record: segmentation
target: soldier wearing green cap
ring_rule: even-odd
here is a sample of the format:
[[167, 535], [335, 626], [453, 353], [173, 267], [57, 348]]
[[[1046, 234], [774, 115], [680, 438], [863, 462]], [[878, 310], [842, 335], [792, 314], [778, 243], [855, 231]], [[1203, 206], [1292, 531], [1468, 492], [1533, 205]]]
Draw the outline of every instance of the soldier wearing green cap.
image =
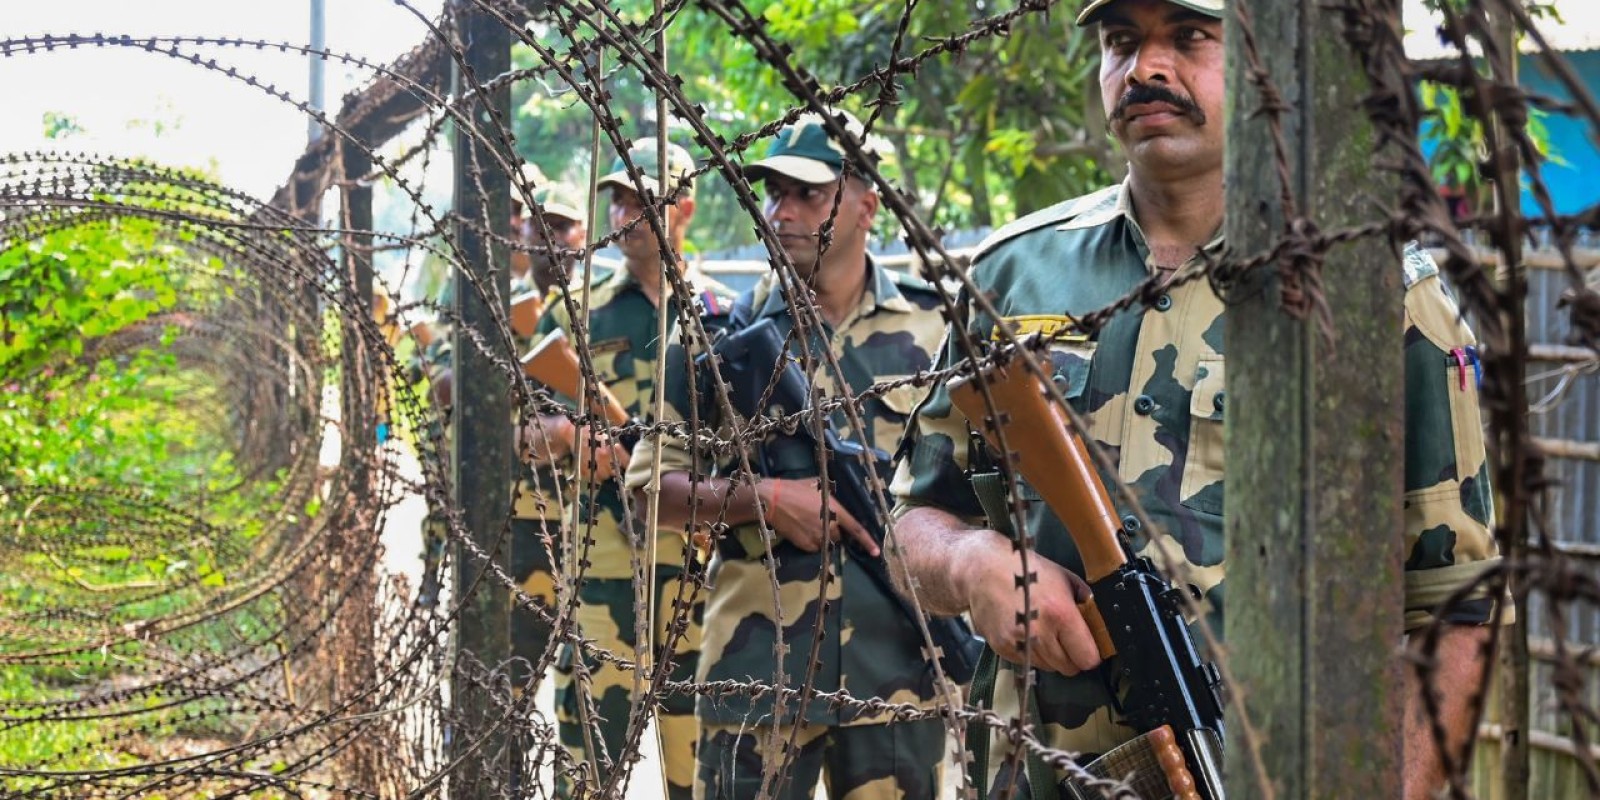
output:
[[[537, 166], [525, 164], [512, 188], [511, 232], [517, 244], [510, 254], [513, 337], [519, 352], [528, 346], [544, 304], [543, 297], [563, 275], [570, 275], [570, 264], [585, 244], [584, 203], [578, 192], [567, 185], [549, 182]], [[553, 475], [548, 468], [531, 468], [518, 477], [514, 486], [512, 573], [525, 593], [546, 603], [554, 602], [553, 576], [541, 535], [556, 533], [561, 511], [554, 501]], [[411, 330], [416, 346], [407, 372], [414, 385], [427, 378], [433, 410], [419, 437], [419, 451], [449, 453], [447, 434], [453, 383], [450, 325], [441, 321], [416, 323]], [[433, 606], [440, 589], [443, 557], [449, 529], [440, 509], [431, 509], [423, 524], [423, 571], [417, 599], [422, 606]], [[548, 646], [550, 630], [533, 612], [518, 608], [512, 612], [513, 654], [529, 664], [536, 662]], [[450, 306], [449, 282], [436, 303], [442, 307]], [[524, 211], [523, 191], [533, 203], [530, 211]], [[519, 329], [520, 314], [527, 311], [529, 318]], [[527, 677], [518, 675], [518, 686]]]
[[[1206, 280], [1173, 281], [1204, 268], [1204, 256], [1222, 248], [1225, 97], [1222, 1], [1098, 0], [1085, 5], [1077, 23], [1097, 26], [1101, 52], [1101, 85], [1110, 127], [1130, 161], [1125, 183], [1034, 213], [1002, 228], [980, 246], [970, 273], [979, 290], [992, 299], [999, 319], [971, 308], [964, 324], [978, 342], [992, 341], [1002, 324], [1018, 335], [1036, 333], [1048, 340], [1055, 380], [1160, 531], [1149, 531], [1115, 498], [1131, 546], [1195, 585], [1219, 636], [1223, 599], [1223, 432], [1225, 356], [1222, 301]], [[1076, 548], [1050, 510], [1035, 503], [1025, 519], [1036, 543], [1027, 563], [1034, 572], [1032, 624], [1023, 627], [1020, 558], [1009, 537], [991, 528], [968, 469], [985, 470], [986, 455], [942, 384], [919, 406], [905, 441], [896, 479], [898, 551], [922, 602], [935, 613], [966, 613], [1000, 658], [999, 672], [977, 677], [993, 694], [972, 699], [1005, 717], [1027, 716], [1045, 746], [1082, 755], [1081, 764], [1128, 740], [1134, 732], [1118, 724], [1099, 666], [1102, 659], [1075, 602], [1086, 593]], [[1407, 628], [1414, 630], [1446, 614], [1440, 657], [1441, 721], [1459, 742], [1470, 730], [1469, 696], [1483, 665], [1480, 650], [1496, 599], [1478, 594], [1442, 613], [1439, 603], [1499, 559], [1488, 525], [1492, 514], [1475, 386], [1445, 356], [1474, 344], [1430, 259], [1413, 245], [1403, 254], [1405, 326], [1393, 332], [1405, 349], [1406, 412], [1404, 524]], [[991, 736], [972, 765], [975, 779], [997, 796], [1077, 797], [1077, 787], [1052, 768]], [[1420, 687], [1407, 684], [1406, 798], [1428, 797], [1444, 777], [1421, 712]], [[1148, 305], [1116, 314], [1095, 333], [1080, 329], [1077, 318], [1112, 302], [1152, 275], [1166, 277], [1168, 289]], [[1038, 672], [1031, 696], [1018, 696], [1019, 642], [1029, 635]], [[963, 359], [951, 335], [939, 360], [943, 368]]]
[[531, 211], [525, 212], [520, 198], [514, 194], [512, 200], [512, 232], [521, 246], [514, 249], [511, 259], [511, 289], [513, 297], [525, 292], [537, 292], [541, 299], [570, 273], [570, 269], [585, 246], [587, 214], [585, 210], [586, 202], [581, 193], [568, 184], [551, 182], [530, 187], [526, 198], [532, 202]]
[[[682, 308], [693, 314], [727, 307], [733, 293], [686, 268], [682, 254], [686, 231], [695, 210], [691, 156], [680, 146], [667, 144], [667, 187], [659, 183], [661, 161], [656, 138], [636, 142], [597, 183], [610, 197], [609, 222], [623, 256], [624, 268], [591, 281], [584, 340], [596, 375], [634, 418], [643, 417], [654, 397], [655, 364], [660, 352], [658, 325], [662, 314], [674, 325]], [[688, 626], [672, 651], [673, 680], [692, 680], [698, 658], [701, 604], [697, 601], [680, 614], [673, 607], [686, 566], [699, 562], [699, 549], [671, 530], [643, 531], [640, 518], [624, 505], [619, 473], [628, 466], [628, 451], [613, 442], [597, 450], [595, 471], [571, 458], [581, 433], [567, 416], [551, 415], [524, 432], [525, 451], [578, 477], [568, 487], [567, 519], [576, 509], [578, 525], [569, 548], [576, 560], [562, 571], [565, 579], [576, 579], [578, 635], [598, 649], [630, 663], [636, 660], [635, 562], [640, 563], [655, 591], [649, 662], [660, 659], [672, 620], [687, 614]], [[567, 643], [561, 645], [556, 684], [558, 726], [562, 743], [585, 770], [591, 786], [609, 779], [608, 767], [624, 757], [636, 674]], [[692, 699], [678, 693], [660, 697], [656, 718], [669, 797], [689, 798], [693, 776], [695, 730]], [[580, 308], [583, 298], [577, 288], [562, 283], [548, 296], [536, 339], [560, 328], [578, 344], [569, 308]], [[669, 250], [696, 294], [681, 298], [662, 279], [664, 254]], [[657, 198], [666, 239], [659, 240], [644, 213], [644, 194]], [[582, 658], [587, 685], [576, 683], [577, 660]], [[628, 162], [639, 171], [630, 178]]]
[[[637, 495], [659, 475], [661, 525], [688, 528], [695, 503], [698, 523], [725, 522], [710, 569], [700, 681], [756, 682], [797, 691], [808, 674], [816, 693], [847, 692], [853, 697], [932, 708], [938, 695], [934, 671], [922, 654], [923, 637], [888, 592], [868, 575], [857, 558], [842, 553], [843, 542], [877, 556], [874, 539], [832, 496], [820, 489], [812, 448], [760, 460], [753, 483], [736, 477], [738, 459], [707, 452], [696, 460], [683, 439], [664, 440], [661, 463], [651, 464], [652, 442], [646, 437], [636, 447], [626, 481]], [[746, 179], [763, 184], [766, 217], [801, 281], [781, 289], [779, 273], [771, 273], [735, 303], [732, 326], [772, 320], [782, 331], [803, 330], [786, 297], [813, 295], [821, 325], [809, 329], [809, 345], [794, 337], [793, 352], [830, 350], [845, 374], [836, 377], [822, 366], [810, 381], [828, 395], [859, 395], [875, 384], [927, 370], [944, 329], [936, 293], [925, 281], [875, 265], [865, 248], [880, 201], [874, 186], [853, 167], [820, 116], [806, 115], [779, 131], [763, 158], [743, 168]], [[732, 692], [701, 696], [696, 709], [701, 728], [695, 789], [696, 798], [812, 798], [824, 771], [831, 798], [927, 798], [939, 793], [945, 730], [937, 718], [895, 723], [889, 714], [837, 706], [818, 696], [784, 698]], [[859, 399], [860, 430], [853, 430], [842, 410], [831, 424], [847, 439], [892, 453], [919, 390], [908, 386]], [[668, 360], [666, 422], [684, 422], [691, 415], [681, 359]], [[836, 119], [871, 157], [877, 150], [854, 118], [841, 114]], [[798, 747], [783, 783], [762, 787], [783, 763], [790, 740]], [[726, 428], [719, 409], [699, 419], [709, 429]], [[830, 508], [835, 523], [823, 528], [823, 504]], [[757, 524], [758, 504], [771, 531]], [[831, 241], [822, 233], [831, 218]]]

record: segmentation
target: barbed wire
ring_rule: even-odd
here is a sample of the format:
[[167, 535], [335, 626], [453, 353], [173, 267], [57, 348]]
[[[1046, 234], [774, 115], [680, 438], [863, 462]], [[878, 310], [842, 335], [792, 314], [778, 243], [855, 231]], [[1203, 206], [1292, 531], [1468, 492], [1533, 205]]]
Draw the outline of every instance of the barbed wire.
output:
[[[850, 431], [866, 431], [864, 404], [906, 387], [930, 388], [1008, 357], [1045, 379], [1044, 353], [1002, 330], [1013, 356], [953, 326], [960, 363], [851, 383], [835, 352], [812, 286], [785, 250], [741, 168], [753, 149], [808, 112], [818, 112], [932, 274], [946, 320], [1000, 313], [908, 197], [867, 158], [864, 138], [825, 113], [845, 103], [862, 107], [866, 133], [891, 122], [906, 85], [1037, 17], [1068, 12], [1045, 0], [1022, 0], [947, 37], [915, 38], [922, 2], [901, 4], [884, 61], [830, 85], [753, 8], [735, 0], [666, 3], [634, 17], [605, 2], [551, 0], [534, 17], [525, 2], [471, 0], [425, 23], [428, 39], [392, 65], [324, 48], [236, 37], [69, 34], [0, 38], [3, 57], [125, 48], [211, 72], [314, 118], [327, 132], [272, 201], [247, 196], [195, 172], [118, 156], [46, 151], [0, 155], [0, 243], [19, 252], [86, 231], [113, 237], [135, 224], [153, 228], [179, 295], [160, 312], [99, 336], [74, 332], [37, 347], [46, 360], [5, 365], [13, 393], [89, 392], [105, 365], [158, 354], [150, 379], [193, 389], [165, 402], [171, 426], [193, 426], [237, 467], [228, 481], [77, 483], [0, 479], [0, 781], [3, 797], [239, 796], [470, 797], [622, 797], [639, 784], [649, 728], [665, 698], [747, 699], [944, 726], [958, 773], [972, 766], [968, 730], [986, 730], [1006, 744], [1011, 765], [1033, 756], [1109, 797], [1135, 797], [1129, 786], [1090, 777], [1076, 753], [1054, 748], [1025, 710], [1011, 717], [974, 703], [938, 671], [938, 702], [919, 705], [818, 687], [824, 637], [773, 640], [776, 665], [796, 643], [810, 648], [805, 674], [736, 681], [674, 678], [675, 655], [712, 588], [712, 571], [695, 565], [694, 535], [730, 536], [729, 508], [696, 509], [684, 533], [685, 570], [659, 624], [664, 641], [616, 653], [576, 625], [580, 589], [594, 579], [595, 523], [569, 511], [541, 542], [557, 569], [553, 598], [531, 597], [508, 560], [515, 528], [508, 507], [493, 537], [468, 529], [455, 489], [446, 411], [436, 403], [412, 322], [445, 327], [509, 389], [521, 420], [568, 419], [591, 441], [675, 438], [731, 467], [724, 477], [747, 485], [758, 472], [751, 451], [769, 438], [842, 418]], [[1397, 176], [1401, 192], [1358, 224], [1326, 228], [1297, 203], [1282, 117], [1293, 108], [1260, 58], [1248, 10], [1234, 7], [1253, 95], [1238, 102], [1271, 128], [1283, 226], [1265, 251], [1208, 253], [1172, 282], [1155, 275], [1079, 321], [1090, 335], [1119, 315], [1154, 307], [1175, 286], [1204, 280], [1223, 299], [1251, 272], [1275, 271], [1285, 314], [1309, 320], [1336, 346], [1320, 268], [1330, 250], [1360, 240], [1431, 245], [1484, 344], [1483, 392], [1502, 514], [1495, 529], [1504, 560], [1455, 592], [1445, 608], [1487, 595], [1543, 604], [1554, 653], [1551, 691], [1589, 793], [1600, 793], [1600, 771], [1590, 746], [1600, 716], [1587, 696], [1586, 643], [1568, 634], [1567, 615], [1600, 606], [1594, 568], [1563, 552], [1552, 529], [1547, 456], [1528, 425], [1526, 274], [1519, 257], [1533, 223], [1549, 227], [1566, 285], [1559, 309], [1575, 346], [1600, 349], [1600, 294], [1574, 243], [1600, 220], [1600, 202], [1576, 213], [1557, 212], [1528, 126], [1531, 109], [1570, 113], [1600, 132], [1600, 107], [1518, 2], [1491, 0], [1444, 6], [1441, 33], [1460, 57], [1419, 65], [1402, 51], [1395, 3], [1343, 0], [1332, 7], [1371, 87], [1362, 109], [1377, 131], [1373, 167]], [[727, 425], [639, 418], [619, 426], [568, 405], [525, 376], [504, 288], [511, 255], [554, 255], [562, 285], [593, 284], [596, 254], [642, 226], [666, 242], [672, 201], [689, 181], [726, 181], [769, 252], [775, 292], [788, 307], [807, 376], [820, 390], [811, 407], [751, 418], [739, 415], [722, 380], [695, 387]], [[629, 152], [634, 142], [607, 86], [624, 74], [644, 83], [665, 111], [657, 126], [705, 154], [679, 185], [641, 191], [645, 213], [573, 250], [530, 245], [482, 205], [475, 215], [430, 205], [425, 190], [430, 163], [452, 147], [471, 145], [461, 184], [486, 197], [509, 175], [511, 196], [537, 209], [512, 124], [492, 98], [529, 81], [563, 94], [592, 116], [591, 190], [605, 152], [617, 152], [635, 186], [655, 179]], [[743, 43], [794, 104], [728, 138], [656, 43], [693, 11]], [[1497, 209], [1453, 218], [1418, 143], [1417, 79], [1454, 87], [1486, 132]], [[595, 697], [577, 702], [588, 760], [565, 747], [547, 694], [562, 646], [571, 647], [573, 682], [584, 695], [601, 667], [640, 675], [622, 752], [595, 752], [603, 720]], [[263, 50], [320, 58], [372, 77], [335, 117], [225, 61], [227, 54]], [[532, 659], [454, 649], [475, 595], [493, 591], [551, 630], [551, 645]], [[489, 18], [534, 54], [534, 66], [476, 75], [456, 14]], [[1515, 84], [1490, 14], [1509, 19], [1572, 100], [1544, 98]], [[425, 268], [444, 270], [456, 290], [487, 302], [493, 324], [474, 328], [446, 301], [399, 298]], [[589, 325], [588, 291], [558, 291], [588, 395], [604, 383]], [[369, 229], [351, 221], [350, 190], [383, 182], [406, 207], [402, 232]], [[531, 487], [542, 511], [594, 503], [598, 486], [559, 466], [553, 484]], [[403, 254], [398, 276], [377, 284], [391, 311], [380, 316], [350, 264], [382, 252]], [[410, 99], [408, 141], [395, 153], [365, 127], [393, 95]], [[1026, 498], [1009, 490], [1026, 609], [1036, 606]], [[1157, 537], [1164, 536], [1105, 451], [1088, 444], [1114, 495]], [[782, 620], [804, 615], [781, 590], [771, 521], [757, 504], [773, 608]], [[1244, 687], [1231, 710], [1252, 751], [1237, 757], [1272, 797]], [[716, 336], [693, 303], [678, 302], [670, 323], [690, 350], [704, 350]], [[442, 560], [422, 563], [395, 532], [415, 530], [428, 516], [450, 545]], [[664, 286], [679, 299], [698, 295], [697, 266], [664, 248]], [[1425, 682], [1438, 672], [1439, 625], [1425, 630], [1408, 666]], [[795, 726], [762, 791], [776, 793], [793, 775], [802, 726]], [[420, 603], [417, 582], [471, 567], [479, 578]], [[635, 552], [636, 616], [650, 620], [654, 570]], [[870, 467], [870, 493], [894, 547], [893, 496]], [[1230, 683], [1229, 649], [1196, 608], [1198, 632]], [[837, 590], [838, 546], [827, 542], [815, 603]], [[1025, 698], [1037, 688], [1033, 644], [1025, 639], [1015, 690]], [[1467, 762], [1446, 754], [1452, 797], [1472, 797]], [[1506, 266], [1495, 276], [1464, 232], [1485, 231]], [[1536, 410], [1542, 413], [1600, 360], [1572, 367]], [[460, 686], [478, 687], [491, 702], [467, 709], [453, 701]], [[1447, 741], [1437, 699], [1424, 693], [1436, 743]], [[1056, 385], [1043, 381], [1077, 428], [1088, 429]], [[463, 73], [467, 89], [449, 91], [440, 64]], [[338, 223], [324, 220], [323, 195], [341, 196]], [[944, 792], [975, 797], [964, 776], [952, 776]], [[1192, 584], [1184, 563], [1165, 563], [1175, 583]], [[1518, 188], [1526, 183], [1538, 214], [1522, 214]], [[1481, 716], [1489, 695], [1487, 673], [1474, 701]], [[464, 241], [491, 253], [484, 270]], [[549, 219], [532, 214], [549, 242]]]

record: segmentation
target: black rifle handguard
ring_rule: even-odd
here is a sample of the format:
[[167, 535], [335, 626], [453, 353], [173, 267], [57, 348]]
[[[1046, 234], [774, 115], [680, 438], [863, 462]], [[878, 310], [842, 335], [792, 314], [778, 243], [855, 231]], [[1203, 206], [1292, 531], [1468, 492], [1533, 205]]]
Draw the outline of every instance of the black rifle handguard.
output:
[[[758, 419], [774, 405], [790, 414], [809, 407], [809, 383], [789, 354], [785, 336], [771, 319], [762, 319], [720, 338], [713, 347], [732, 407], [748, 420]], [[884, 453], [841, 438], [823, 418], [798, 426], [793, 434], [779, 433], [775, 436], [802, 440], [814, 455], [817, 443], [811, 425], [819, 426], [834, 497], [870, 534], [882, 549], [886, 530], [866, 472], [868, 462], [884, 486], [890, 481], [890, 458]], [[971, 682], [984, 645], [961, 617], [923, 616], [895, 590], [884, 557], [869, 555], [859, 547], [846, 543], [844, 548], [870, 578], [894, 601], [903, 615], [914, 623], [925, 617], [931, 641], [938, 650], [944, 674], [959, 684]], [[711, 360], [703, 354], [694, 361], [704, 388], [711, 386]], [[709, 419], [712, 408], [704, 407], [701, 419]], [[703, 398], [711, 396], [710, 391], [702, 391]]]

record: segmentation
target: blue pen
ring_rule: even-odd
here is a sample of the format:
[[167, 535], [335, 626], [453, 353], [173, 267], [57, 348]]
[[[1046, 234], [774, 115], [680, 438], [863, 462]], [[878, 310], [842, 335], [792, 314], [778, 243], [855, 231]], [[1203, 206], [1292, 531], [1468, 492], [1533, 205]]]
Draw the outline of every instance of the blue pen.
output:
[[1470, 359], [1474, 371], [1475, 383], [1476, 388], [1481, 390], [1482, 384], [1482, 373], [1481, 360], [1477, 348], [1473, 346], [1467, 346], [1465, 350]]

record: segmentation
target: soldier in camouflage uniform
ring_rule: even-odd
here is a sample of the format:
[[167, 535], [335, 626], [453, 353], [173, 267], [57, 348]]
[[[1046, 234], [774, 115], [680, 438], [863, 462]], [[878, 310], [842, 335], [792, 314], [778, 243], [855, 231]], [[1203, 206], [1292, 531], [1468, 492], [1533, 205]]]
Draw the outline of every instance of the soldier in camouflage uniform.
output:
[[[992, 341], [1001, 323], [1017, 334], [1036, 333], [1048, 338], [1056, 381], [1162, 533], [1146, 531], [1113, 494], [1135, 549], [1181, 567], [1178, 574], [1199, 587], [1215, 633], [1220, 634], [1224, 579], [1223, 508], [1224, 306], [1205, 279], [1173, 285], [1150, 306], [1118, 313], [1093, 336], [1077, 328], [1076, 318], [1112, 302], [1154, 273], [1177, 277], [1203, 268], [1200, 252], [1219, 253], [1223, 212], [1223, 89], [1222, 0], [1096, 0], [1079, 15], [1079, 25], [1099, 23], [1103, 88], [1110, 125], [1131, 161], [1126, 183], [1037, 212], [1001, 229], [979, 248], [970, 275], [1003, 319], [972, 311], [966, 325], [977, 342]], [[1407, 629], [1427, 625], [1448, 593], [1471, 581], [1499, 558], [1488, 528], [1492, 513], [1475, 384], [1445, 357], [1474, 344], [1430, 259], [1412, 246], [1405, 253], [1404, 341], [1406, 370], [1405, 511]], [[1022, 600], [1013, 580], [1021, 565], [1007, 537], [983, 526], [984, 513], [965, 471], [982, 460], [963, 418], [940, 385], [917, 410], [893, 487], [898, 499], [896, 534], [920, 600], [937, 613], [970, 612], [975, 627], [1003, 659], [990, 708], [1014, 717], [1025, 707], [1012, 679], [1020, 654]], [[1037, 543], [1028, 563], [1038, 572], [1034, 623], [1038, 733], [1048, 746], [1093, 757], [1130, 738], [1134, 732], [1115, 723], [1102, 677], [1091, 670], [1101, 659], [1074, 601], [1086, 592], [1074, 543], [1043, 503], [1032, 503], [1025, 520]], [[1450, 611], [1441, 652], [1445, 724], [1460, 738], [1470, 726], [1466, 687], [1475, 687], [1493, 601], [1481, 596]], [[1421, 797], [1443, 780], [1420, 710], [1419, 688], [1408, 684], [1407, 797]], [[1005, 743], [991, 738], [988, 763], [973, 764], [977, 777], [1000, 795], [1019, 783], [1023, 797], [1056, 797], [1058, 787], [1033, 785], [1032, 770], [1004, 768]], [[943, 367], [962, 360], [951, 336], [940, 358]]]
[[[600, 449], [592, 479], [573, 483], [579, 528], [569, 554], [576, 557], [565, 575], [577, 578], [579, 635], [620, 659], [636, 660], [635, 563], [655, 587], [652, 645], [658, 651], [665, 641], [685, 567], [698, 561], [698, 551], [670, 529], [655, 532], [654, 563], [650, 563], [650, 542], [638, 519], [625, 508], [618, 473], [627, 465], [628, 451], [613, 443]], [[653, 399], [661, 313], [676, 321], [682, 301], [661, 283], [662, 248], [643, 214], [640, 197], [619, 158], [598, 184], [611, 192], [610, 223], [615, 230], [639, 220], [617, 243], [626, 267], [591, 283], [585, 340], [596, 374], [632, 416], [640, 417]], [[607, 766], [623, 756], [636, 674], [599, 659], [582, 656], [572, 643], [565, 643], [559, 659], [556, 689], [560, 737], [577, 762], [599, 764], [601, 783], [609, 778]], [[657, 718], [669, 796], [687, 798], [691, 788], [695, 732], [692, 699], [670, 694], [660, 701]], [[684, 234], [696, 206], [687, 176], [694, 164], [685, 149], [669, 145], [668, 166], [676, 199], [664, 212], [671, 249], [681, 259]], [[587, 474], [589, 464], [570, 464], [578, 436], [588, 436], [564, 416], [544, 416], [529, 451]], [[692, 679], [699, 650], [701, 603], [687, 610], [689, 627], [673, 649], [673, 680]], [[579, 308], [581, 293], [562, 287], [547, 300], [547, 311], [539, 326], [540, 337], [560, 327], [576, 345], [568, 303]], [[659, 195], [657, 142], [653, 138], [639, 141], [629, 152], [629, 159], [642, 171], [647, 189]], [[725, 308], [733, 300], [729, 291], [692, 273], [687, 276], [698, 291], [691, 313]], [[575, 661], [581, 657], [589, 678], [586, 690], [575, 682]]]
[[[533, 203], [532, 213], [522, 214], [522, 205], [514, 188], [511, 230], [519, 243], [529, 249], [512, 252], [511, 303], [532, 303], [533, 326], [525, 337], [517, 329], [518, 314], [513, 313], [513, 334], [518, 354], [529, 349], [536, 340], [537, 320], [543, 317], [544, 296], [571, 274], [572, 265], [586, 244], [584, 201], [576, 190], [563, 184], [548, 183], [529, 187], [528, 199]], [[513, 488], [511, 572], [522, 593], [545, 607], [553, 608], [556, 601], [554, 555], [559, 554], [562, 513], [555, 471], [549, 464], [537, 464], [524, 448], [523, 466]], [[552, 627], [536, 611], [522, 607], [514, 597], [511, 615], [511, 641], [518, 672], [513, 675], [513, 687], [520, 691], [532, 677], [531, 668], [543, 657], [550, 642]], [[522, 429], [534, 427], [532, 423], [517, 425], [519, 441]]]
[[[556, 250], [582, 249], [585, 239], [583, 204], [573, 189], [557, 184], [545, 184], [537, 168], [529, 164], [522, 174], [533, 202], [545, 212], [546, 223], [540, 227], [537, 214], [523, 214], [521, 200], [514, 195], [510, 229], [529, 250], [512, 251], [510, 293], [514, 299], [520, 294], [548, 291], [560, 272], [554, 263]], [[551, 570], [539, 539], [548, 526], [546, 520], [559, 522], [560, 510], [542, 498], [553, 497], [553, 477], [548, 469], [531, 468], [514, 486], [512, 571], [527, 594], [553, 603]], [[448, 435], [453, 393], [452, 326], [442, 321], [418, 323], [411, 331], [417, 344], [408, 367], [409, 379], [415, 386], [427, 381], [433, 414], [429, 416], [418, 438], [419, 456], [434, 453], [445, 459], [450, 451]], [[431, 508], [423, 524], [423, 567], [418, 596], [419, 605], [433, 606], [443, 581], [442, 564], [448, 536], [447, 523], [439, 510]], [[533, 664], [548, 645], [549, 629], [531, 611], [515, 610], [512, 618], [514, 654]], [[449, 282], [437, 301], [440, 308], [453, 304]], [[533, 340], [513, 333], [518, 352], [526, 350]], [[546, 248], [545, 230], [552, 232], [558, 248]], [[517, 676], [519, 687], [527, 676]]]
[[[820, 492], [815, 459], [796, 455], [751, 482], [736, 478], [739, 459], [706, 452], [698, 463], [708, 474], [693, 476], [696, 464], [682, 439], [665, 443], [662, 463], [652, 469], [648, 438], [635, 451], [627, 482], [637, 495], [659, 473], [662, 525], [690, 526], [692, 504], [698, 504], [697, 523], [709, 527], [726, 501], [728, 531], [719, 537], [711, 568], [700, 681], [758, 682], [797, 691], [810, 673], [815, 691], [933, 707], [937, 696], [933, 669], [922, 655], [923, 637], [888, 592], [834, 542], [847, 537], [875, 556], [879, 550], [869, 534], [831, 497]], [[820, 365], [810, 379], [831, 394], [863, 392], [874, 384], [928, 369], [944, 327], [935, 291], [922, 280], [876, 266], [866, 254], [866, 242], [880, 201], [871, 183], [846, 168], [842, 145], [830, 138], [820, 117], [807, 116], [780, 131], [764, 159], [745, 168], [748, 179], [764, 182], [767, 218], [804, 282], [813, 290], [824, 329], [809, 333], [811, 353], [830, 351], [844, 371], [843, 387]], [[695, 788], [696, 800], [727, 800], [764, 796], [810, 800], [824, 770], [831, 798], [928, 798], [939, 792], [945, 728], [937, 718], [895, 723], [884, 714], [831, 705], [823, 698], [755, 698], [737, 691], [700, 697], [696, 711], [701, 727]], [[852, 430], [842, 410], [831, 421], [843, 438], [893, 452], [919, 390], [908, 385], [861, 401], [858, 408], [866, 430]], [[774, 272], [737, 302], [734, 321], [773, 319], [784, 331], [797, 327]], [[667, 395], [669, 421], [687, 420], [689, 397]], [[669, 360], [666, 387], [682, 386], [684, 361]], [[774, 782], [791, 738], [798, 748], [782, 782]], [[833, 215], [832, 245], [823, 246], [818, 232]], [[824, 529], [822, 504], [827, 503], [837, 523]], [[776, 538], [757, 524], [758, 502]], [[715, 410], [704, 425], [727, 428]], [[840, 115], [859, 140], [860, 123]], [[786, 655], [775, 661], [775, 645]]]

